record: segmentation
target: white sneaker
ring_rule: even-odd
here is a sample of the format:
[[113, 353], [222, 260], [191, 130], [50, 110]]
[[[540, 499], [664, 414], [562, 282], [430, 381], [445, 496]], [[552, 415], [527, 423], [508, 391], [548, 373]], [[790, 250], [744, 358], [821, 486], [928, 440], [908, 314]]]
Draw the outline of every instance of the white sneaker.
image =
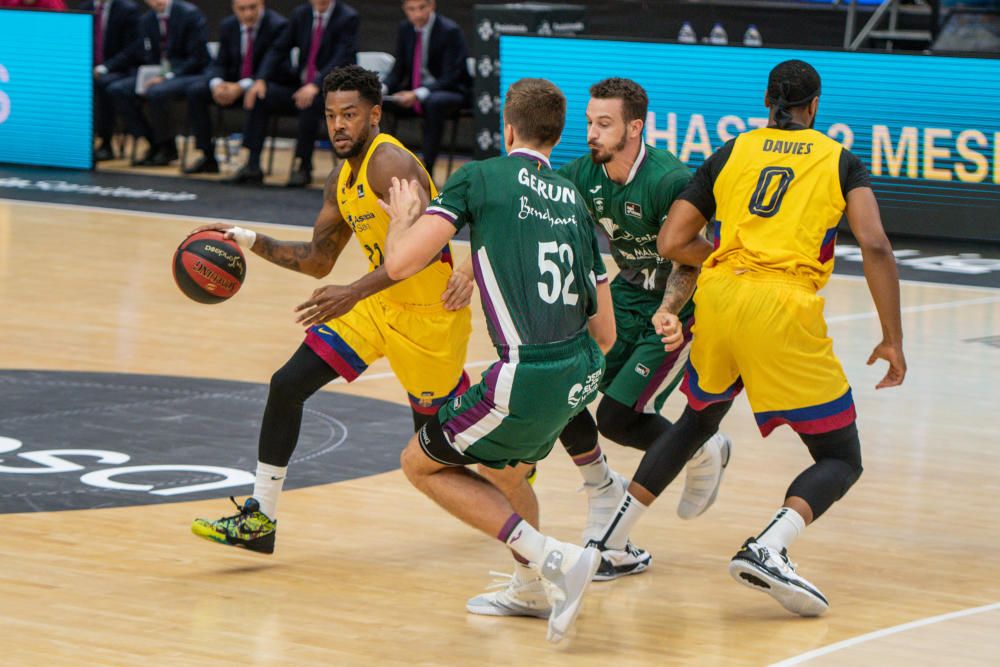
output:
[[736, 581], [748, 587], [768, 593], [790, 612], [803, 616], [819, 616], [826, 612], [829, 607], [828, 601], [818, 589], [807, 580], [796, 573], [796, 566], [788, 560], [786, 548], [778, 552], [756, 542], [755, 538], [748, 538], [729, 564], [729, 572]]
[[541, 566], [541, 573], [552, 610], [548, 623], [547, 640], [554, 643], [559, 642], [570, 630], [580, 610], [584, 594], [601, 562], [600, 552], [593, 547], [583, 548], [572, 544], [560, 542], [551, 538], [546, 538], [545, 553]]
[[620, 550], [603, 547], [598, 543], [591, 541], [586, 546], [599, 549], [602, 557], [601, 563], [594, 577], [594, 581], [610, 581], [621, 577], [641, 573], [651, 565], [652, 556], [646, 550], [636, 547], [629, 540], [624, 549]]
[[729, 464], [732, 442], [725, 434], [718, 432], [708, 440], [688, 462], [684, 489], [677, 508], [677, 515], [683, 519], [693, 519], [704, 513], [716, 500], [725, 468]]
[[467, 611], [474, 614], [493, 616], [527, 616], [545, 618], [550, 617], [551, 609], [542, 580], [536, 573], [532, 579], [523, 579], [516, 574], [512, 575], [496, 572], [490, 573], [499, 578], [487, 587], [491, 589], [501, 588], [495, 592], [483, 593], [468, 600], [466, 607]]
[[603, 531], [611, 520], [629, 486], [629, 480], [612, 470], [608, 479], [601, 485], [596, 486], [585, 484], [582, 489], [588, 494], [588, 513], [586, 526], [583, 532], [583, 544], [593, 541], [597, 543], [603, 536]]

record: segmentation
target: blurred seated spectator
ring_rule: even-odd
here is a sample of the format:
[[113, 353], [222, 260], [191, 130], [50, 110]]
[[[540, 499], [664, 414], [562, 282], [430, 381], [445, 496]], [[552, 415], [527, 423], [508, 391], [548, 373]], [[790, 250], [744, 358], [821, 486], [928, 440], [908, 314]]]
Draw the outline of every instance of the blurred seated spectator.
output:
[[94, 131], [98, 143], [94, 155], [95, 162], [113, 159], [114, 155], [111, 146], [111, 139], [114, 131], [115, 115], [114, 105], [107, 91], [108, 85], [134, 72], [109, 72], [99, 73], [98, 67], [119, 55], [136, 40], [138, 33], [138, 24], [141, 13], [139, 5], [133, 0], [86, 0], [79, 6], [80, 10], [94, 13], [93, 31], [94, 57]]
[[[249, 150], [248, 161], [231, 180], [238, 182], [259, 181], [261, 155], [269, 117], [273, 114], [295, 113], [298, 117], [297, 139], [292, 173], [287, 187], [304, 187], [311, 182], [313, 149], [320, 123], [324, 116], [324, 101], [320, 93], [324, 77], [336, 67], [355, 63], [360, 20], [356, 11], [342, 0], [310, 0], [292, 11], [288, 24], [265, 57], [261, 69], [261, 75], [247, 92], [244, 106], [251, 109], [244, 144]], [[294, 79], [289, 86], [285, 76], [289, 67], [291, 50], [296, 47], [300, 50], [294, 71]]]
[[445, 122], [449, 116], [462, 107], [471, 105], [472, 80], [467, 68], [467, 48], [462, 30], [455, 22], [436, 12], [435, 0], [403, 0], [402, 7], [407, 19], [399, 25], [394, 66], [386, 81], [388, 97], [383, 104], [384, 109], [400, 117], [417, 116], [424, 119], [423, 158], [426, 168], [431, 174], [439, 152]]
[[[185, 99], [187, 88], [201, 76], [209, 62], [207, 47], [207, 22], [201, 10], [185, 0], [145, 0], [151, 10], [141, 17], [138, 38], [127, 49], [99, 67], [99, 73], [132, 71], [141, 66], [159, 66], [159, 74], [149, 80], [141, 97], [136, 91], [137, 74], [128, 75], [108, 86], [108, 93], [114, 102], [117, 111], [125, 121], [128, 132], [136, 137], [145, 137], [151, 146], [144, 157], [133, 162], [137, 166], [164, 166], [178, 158], [175, 134], [169, 127], [169, 107], [171, 99]], [[148, 102], [149, 119], [143, 114], [142, 97]]]
[[[189, 121], [202, 157], [191, 167], [182, 167], [183, 173], [218, 173], [219, 167], [215, 157], [215, 145], [209, 105], [231, 108], [241, 104], [247, 91], [258, 77], [264, 56], [288, 22], [284, 16], [265, 7], [264, 0], [232, 0], [233, 15], [221, 20], [219, 31], [220, 38], [218, 55], [208, 68], [205, 76], [188, 87], [187, 92]], [[249, 132], [244, 127], [244, 137]], [[247, 112], [246, 121], [251, 117]]]

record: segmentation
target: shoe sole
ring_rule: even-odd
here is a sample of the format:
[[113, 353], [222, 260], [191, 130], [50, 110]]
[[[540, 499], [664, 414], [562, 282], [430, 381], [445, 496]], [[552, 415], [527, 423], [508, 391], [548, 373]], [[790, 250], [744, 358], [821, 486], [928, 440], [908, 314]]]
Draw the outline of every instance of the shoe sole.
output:
[[723, 464], [713, 492], [703, 507], [698, 511], [691, 513], [684, 510], [683, 494], [677, 508], [677, 514], [681, 519], [688, 520], [694, 519], [702, 515], [713, 505], [717, 498], [725, 470], [730, 460], [731, 450], [731, 442], [727, 439], [724, 446]]
[[526, 608], [518, 609], [490, 604], [482, 606], [478, 606], [467, 603], [466, 608], [467, 612], [476, 615], [499, 617], [531, 617], [535, 618], [548, 619], [551, 614], [551, 609], [545, 610], [534, 610]]
[[788, 611], [801, 616], [810, 617], [820, 616], [828, 610], [829, 604], [814, 593], [803, 587], [780, 579], [756, 564], [744, 559], [736, 558], [730, 562], [728, 570], [733, 579], [739, 583], [751, 589], [766, 593], [776, 600]]
[[191, 527], [192, 533], [201, 538], [223, 545], [241, 548], [258, 553], [271, 554], [274, 552], [275, 534], [273, 533], [265, 537], [250, 541], [231, 541], [225, 536], [213, 530], [199, 526], [199, 524], [195, 523]]
[[575, 593], [572, 597], [568, 596], [564, 606], [554, 605], [552, 613], [549, 618], [547, 633], [547, 641], [557, 643], [563, 639], [573, 626], [581, 608], [583, 598], [601, 562], [601, 556], [599, 551], [592, 546], [584, 550], [578, 562], [566, 573], [562, 577], [564, 583], [570, 585], [561, 587], [567, 592], [571, 586]]
[[593, 576], [593, 581], [605, 582], [614, 580], [622, 577], [639, 574], [647, 570], [651, 565], [652, 557], [647, 553], [647, 557], [642, 561], [626, 566], [612, 566], [613, 572], [609, 573], [600, 571], [600, 566]]

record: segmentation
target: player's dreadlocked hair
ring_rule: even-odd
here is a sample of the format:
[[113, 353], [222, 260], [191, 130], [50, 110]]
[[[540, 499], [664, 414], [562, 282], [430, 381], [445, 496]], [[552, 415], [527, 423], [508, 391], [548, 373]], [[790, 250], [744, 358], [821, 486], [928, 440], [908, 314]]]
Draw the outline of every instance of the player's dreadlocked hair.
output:
[[601, 81], [592, 85], [589, 92], [591, 97], [597, 99], [622, 99], [624, 117], [626, 122], [638, 119], [645, 122], [648, 108], [648, 97], [641, 85], [630, 79], [617, 77], [613, 77]]
[[377, 74], [357, 65], [351, 64], [334, 69], [324, 78], [322, 90], [324, 97], [330, 92], [337, 91], [357, 91], [362, 98], [374, 105], [381, 105], [382, 101], [381, 85]]
[[807, 105], [821, 94], [821, 79], [817, 71], [809, 64], [800, 60], [789, 60], [780, 63], [771, 70], [768, 81], [767, 94], [768, 99], [775, 110], [775, 119], [779, 128], [785, 128], [791, 121], [790, 109]]

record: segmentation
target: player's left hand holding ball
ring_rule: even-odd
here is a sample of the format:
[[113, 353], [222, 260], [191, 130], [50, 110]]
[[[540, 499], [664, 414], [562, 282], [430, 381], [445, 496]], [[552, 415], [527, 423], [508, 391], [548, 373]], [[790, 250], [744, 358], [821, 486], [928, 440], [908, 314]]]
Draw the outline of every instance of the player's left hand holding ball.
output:
[[683, 333], [683, 329], [679, 318], [674, 314], [662, 308], [656, 311], [651, 319], [657, 334], [661, 335], [661, 339], [664, 344], [664, 349], [669, 352], [675, 350], [681, 346], [684, 340]]

